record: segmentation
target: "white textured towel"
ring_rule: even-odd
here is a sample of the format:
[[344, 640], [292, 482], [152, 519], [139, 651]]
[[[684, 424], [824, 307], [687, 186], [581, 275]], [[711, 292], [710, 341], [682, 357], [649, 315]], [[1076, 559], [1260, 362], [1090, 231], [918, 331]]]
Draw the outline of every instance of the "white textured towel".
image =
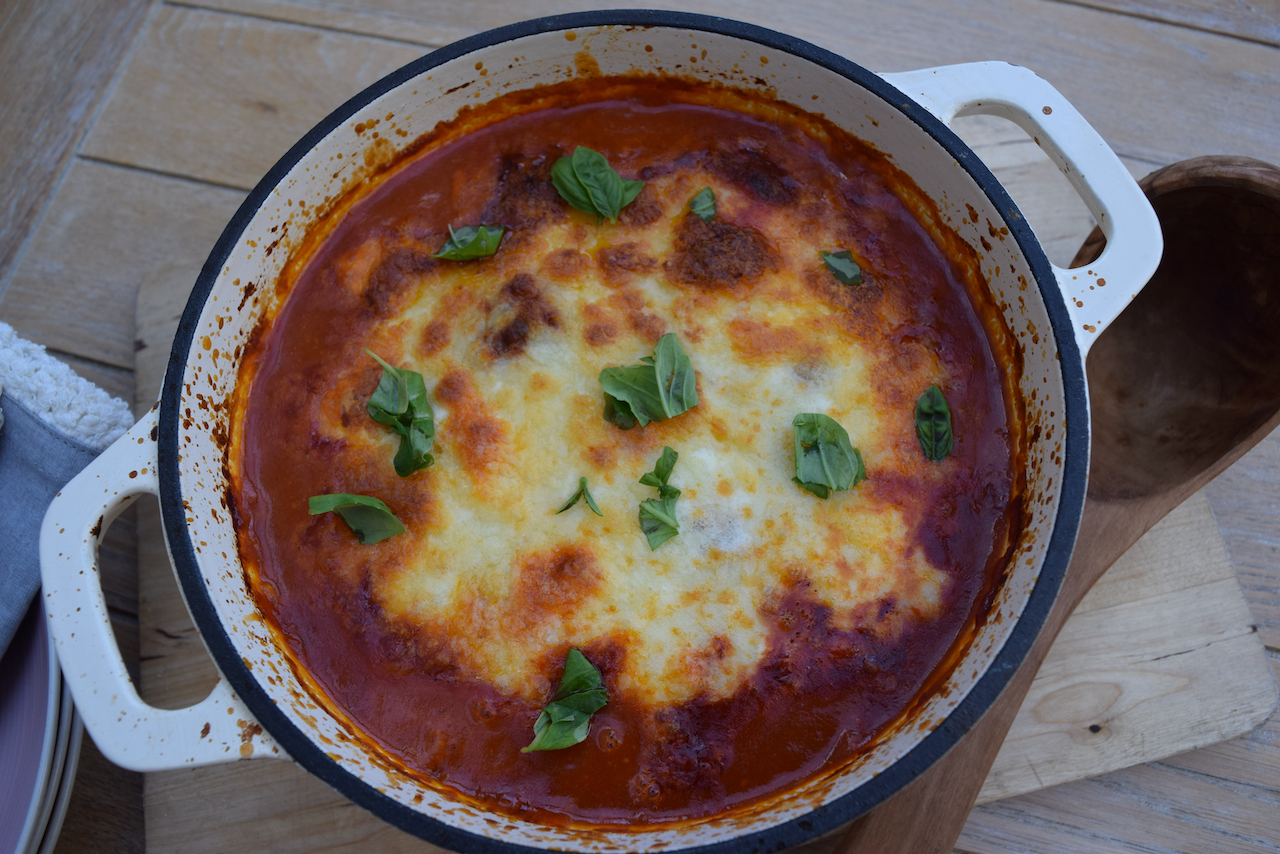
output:
[[9, 326], [0, 322], [0, 426], [0, 513], [4, 534], [0, 539], [0, 655], [4, 652], [40, 586], [38, 550], [40, 528], [47, 506], [59, 489], [134, 422], [127, 405], [76, 374], [70, 367], [45, 353], [45, 348], [18, 337]]
[[0, 391], [19, 403], [51, 428], [99, 452], [127, 430], [134, 420], [126, 403], [79, 376], [66, 364], [48, 355], [44, 347], [20, 338], [9, 325], [0, 322]]

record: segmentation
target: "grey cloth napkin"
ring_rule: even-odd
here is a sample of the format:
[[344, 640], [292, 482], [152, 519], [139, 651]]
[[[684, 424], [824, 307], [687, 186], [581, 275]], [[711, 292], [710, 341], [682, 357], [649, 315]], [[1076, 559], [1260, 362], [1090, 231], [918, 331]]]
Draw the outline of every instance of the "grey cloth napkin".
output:
[[5, 419], [0, 434], [0, 517], [3, 521], [4, 534], [0, 539], [0, 655], [6, 649], [40, 586], [39, 533], [47, 507], [60, 488], [97, 456], [97, 451], [47, 425], [6, 392], [0, 395], [0, 408]]
[[0, 322], [0, 653], [2, 657], [37, 591], [40, 583], [39, 538], [43, 517], [52, 498], [75, 475], [134, 422], [127, 405], [75, 373], [69, 366], [47, 354], [43, 347], [19, 337], [9, 325]]

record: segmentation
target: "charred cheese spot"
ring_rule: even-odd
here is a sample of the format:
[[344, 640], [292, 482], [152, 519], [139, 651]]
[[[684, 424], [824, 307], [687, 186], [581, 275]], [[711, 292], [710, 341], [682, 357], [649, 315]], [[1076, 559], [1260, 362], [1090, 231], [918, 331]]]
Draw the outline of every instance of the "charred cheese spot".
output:
[[420, 337], [418, 352], [421, 357], [428, 358], [436, 356], [450, 343], [451, 335], [447, 322], [441, 319], [437, 319], [430, 322], [424, 329]]
[[495, 415], [491, 406], [477, 393], [471, 372], [461, 368], [455, 368], [446, 374], [435, 389], [436, 398], [447, 408], [448, 419], [437, 434], [442, 441], [449, 442], [458, 454], [465, 470], [476, 480], [482, 480], [502, 463], [508, 447], [507, 431], [502, 420]]
[[821, 343], [805, 331], [787, 326], [776, 326], [744, 317], [735, 317], [729, 324], [734, 349], [743, 358], [749, 360], [770, 360], [787, 359], [798, 362], [812, 362], [821, 358], [823, 351]]
[[656, 343], [668, 329], [667, 323], [660, 317], [649, 310], [645, 299], [637, 290], [625, 289], [608, 298], [609, 305], [616, 307], [625, 318], [629, 328], [645, 342]]
[[424, 274], [434, 269], [439, 263], [423, 246], [397, 248], [383, 256], [370, 275], [363, 293], [366, 304], [376, 315], [384, 317], [394, 314], [412, 298]]
[[489, 314], [494, 329], [489, 338], [489, 353], [498, 358], [523, 354], [531, 333], [541, 326], [546, 326], [554, 329], [559, 327], [559, 314], [555, 307], [543, 298], [541, 289], [533, 276], [528, 273], [519, 273], [503, 286], [499, 295], [501, 300]]
[[707, 289], [730, 288], [752, 283], [767, 271], [778, 270], [779, 259], [766, 238], [756, 230], [735, 225], [717, 217], [708, 223], [691, 214], [686, 214], [680, 221], [672, 259], [663, 264], [669, 278], [675, 283]]
[[484, 223], [501, 223], [510, 230], [506, 239], [510, 249], [518, 249], [546, 223], [564, 220], [567, 216], [563, 203], [550, 180], [550, 171], [553, 160], [545, 158], [532, 160], [516, 157], [507, 157], [502, 163], [498, 174], [495, 198], [486, 209], [481, 219]]
[[542, 260], [541, 273], [556, 281], [573, 281], [583, 274], [592, 264], [591, 257], [574, 248], [564, 248], [553, 251]]
[[584, 326], [583, 338], [590, 346], [597, 347], [611, 343], [617, 338], [619, 329], [608, 311], [598, 304], [589, 304], [584, 306], [582, 311]]
[[521, 559], [516, 574], [516, 582], [509, 601], [510, 616], [527, 629], [533, 624], [541, 621], [561, 619], [566, 612], [572, 612], [578, 604], [598, 591], [603, 581], [603, 575], [597, 564], [594, 552], [584, 545], [564, 545], [547, 552], [530, 555]]
[[789, 205], [794, 203], [799, 195], [799, 183], [789, 176], [780, 164], [755, 151], [743, 149], [729, 152], [718, 152], [711, 160], [712, 173], [759, 200], [774, 205]]
[[596, 445], [587, 448], [584, 455], [593, 468], [599, 471], [606, 471], [613, 468], [616, 464], [617, 458], [616, 448], [612, 445]]
[[630, 226], [643, 227], [648, 226], [656, 222], [666, 214], [664, 206], [656, 199], [651, 191], [643, 190], [630, 205], [623, 209], [618, 218], [620, 223]]
[[597, 261], [604, 273], [606, 282], [611, 283], [624, 283], [633, 279], [636, 274], [651, 272], [657, 265], [656, 259], [642, 251], [640, 244], [631, 242], [622, 245], [605, 247], [597, 251]]

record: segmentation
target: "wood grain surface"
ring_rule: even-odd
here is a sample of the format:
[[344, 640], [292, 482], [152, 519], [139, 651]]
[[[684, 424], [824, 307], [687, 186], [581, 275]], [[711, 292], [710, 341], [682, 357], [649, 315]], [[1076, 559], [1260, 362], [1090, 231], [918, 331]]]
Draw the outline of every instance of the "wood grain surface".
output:
[[1132, 15], [1153, 20], [1183, 25], [1274, 45], [1280, 45], [1280, 0], [1253, 0], [1249, 3], [1238, 0], [1134, 0], [1068, 0], [1080, 5]]
[[0, 182], [0, 289], [16, 255], [78, 145], [150, 5], [149, 0], [49, 0], [45, 2], [7, 3], [0, 7], [0, 67], [10, 81], [0, 99], [0, 174], [22, 178]]
[[[99, 54], [84, 34], [118, 44], [119, 20], [108, 13], [69, 15], [64, 5], [18, 0], [0, 11], [0, 133], [27, 152], [0, 143], [0, 199], [25, 198], [28, 213], [4, 221], [0, 237], [0, 319], [55, 350], [85, 376], [127, 397], [136, 365], [165, 360], [163, 346], [134, 331], [134, 297], [144, 283], [189, 287], [208, 249], [244, 193], [299, 134], [361, 87], [423, 51], [486, 28], [533, 16], [610, 5], [528, 0], [457, 3], [404, 0], [211, 0], [195, 3], [127, 3], [141, 31], [129, 49]], [[1042, 0], [914, 0], [893, 4], [826, 0], [788, 7], [756, 1], [693, 2], [645, 4], [726, 15], [798, 34], [877, 70], [893, 71], [957, 61], [1000, 58], [1031, 67], [1061, 90], [1101, 132], [1135, 176], [1172, 161], [1204, 153], [1245, 154], [1280, 164], [1280, 50], [1276, 50], [1276, 0], [1248, 3], [1201, 0], [1099, 0], [1082, 4]], [[959, 842], [965, 852], [1251, 852], [1280, 850], [1280, 732], [1275, 717], [1251, 735], [1180, 756], [978, 807]], [[1275, 519], [1280, 493], [1280, 437], [1269, 438], [1205, 491], [1262, 638], [1273, 651], [1280, 648], [1280, 540]], [[984, 118], [957, 131], [980, 146], [1058, 262], [1070, 257], [1093, 222], [1022, 134]], [[342, 830], [350, 805], [321, 809], [314, 800], [327, 790], [308, 780], [291, 802], [256, 804], [233, 851], [271, 848], [263, 827], [279, 828], [296, 809], [334, 834], [320, 847], [364, 844], [363, 850], [423, 850], [420, 844], [390, 829]], [[106, 809], [128, 816], [103, 779], [83, 775], [60, 851], [139, 851], [140, 835], [110, 830]], [[83, 99], [31, 95], [52, 70], [81, 74]], [[1046, 735], [1069, 740], [1102, 701], [1073, 694], [1078, 720]], [[12, 24], [39, 18], [47, 23], [40, 51], [6, 41], [32, 31]], [[111, 574], [117, 613], [133, 607], [127, 568]], [[212, 793], [237, 785], [228, 769], [206, 769], [208, 784]], [[51, 137], [7, 118], [41, 111]], [[1148, 699], [1124, 713], [1159, 706], [1159, 681]], [[112, 529], [128, 556], [127, 518]], [[297, 769], [264, 763], [256, 773], [285, 775]], [[199, 674], [187, 674], [184, 691], [200, 692]], [[160, 799], [149, 814], [152, 824], [169, 808]], [[205, 810], [210, 824], [241, 821]], [[172, 835], [154, 842], [182, 849], [184, 840]], [[145, 507], [135, 522], [146, 529]]]

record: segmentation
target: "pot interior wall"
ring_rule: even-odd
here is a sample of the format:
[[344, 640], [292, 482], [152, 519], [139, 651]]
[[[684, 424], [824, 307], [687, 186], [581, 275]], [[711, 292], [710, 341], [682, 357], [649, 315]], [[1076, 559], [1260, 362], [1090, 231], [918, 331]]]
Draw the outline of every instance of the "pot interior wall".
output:
[[[191, 342], [183, 360], [177, 437], [184, 516], [197, 567], [179, 567], [187, 598], [210, 602], [222, 629], [194, 610], [206, 638], [225, 630], [235, 656], [216, 656], [231, 680], [253, 679], [287, 722], [314, 744], [314, 755], [294, 756], [314, 771], [333, 760], [321, 774], [359, 802], [418, 833], [432, 833], [433, 824], [411, 818], [428, 814], [456, 831], [435, 837], [441, 844], [485, 848], [465, 833], [531, 846], [583, 851], [658, 850], [723, 842], [801, 818], [859, 788], [911, 751], [965, 698], [1007, 640], [1032, 591], [1053, 528], [1062, 481], [1064, 392], [1053, 332], [1031, 269], [999, 209], [942, 144], [886, 99], [815, 61], [731, 35], [671, 27], [593, 26], [528, 34], [485, 46], [434, 67], [411, 67], [394, 76], [396, 85], [357, 99], [329, 119], [327, 135], [309, 137], [276, 168], [233, 222], [196, 289], [179, 341]], [[349, 736], [308, 693], [274, 642], [247, 589], [225, 500], [223, 403], [231, 391], [248, 336], [276, 298], [274, 284], [292, 248], [327, 205], [412, 141], [464, 108], [503, 93], [589, 74], [638, 73], [684, 76], [766, 92], [806, 110], [821, 113], [892, 156], [937, 205], [937, 228], [952, 230], [976, 251], [982, 271], [1024, 358], [1019, 381], [1026, 406], [1028, 479], [1027, 524], [993, 614], [947, 682], [913, 719], [848, 768], [745, 813], [684, 827], [635, 833], [552, 828], [494, 817], [399, 775]], [[808, 832], [816, 835], [850, 814], [822, 809]]]

